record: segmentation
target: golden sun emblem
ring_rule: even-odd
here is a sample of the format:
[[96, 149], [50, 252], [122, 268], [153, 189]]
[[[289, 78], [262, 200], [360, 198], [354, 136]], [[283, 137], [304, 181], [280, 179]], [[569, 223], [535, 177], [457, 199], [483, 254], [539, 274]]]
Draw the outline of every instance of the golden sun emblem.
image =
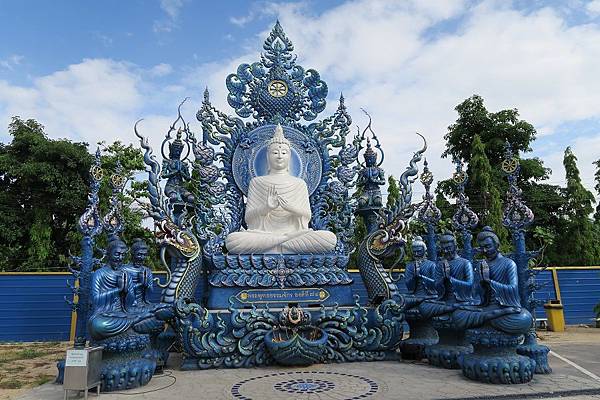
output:
[[269, 83], [268, 87], [268, 91], [271, 96], [276, 98], [283, 97], [288, 93], [288, 88], [287, 84], [283, 81], [279, 80], [274, 80]]
[[502, 165], [502, 169], [505, 173], [509, 174], [514, 173], [517, 169], [519, 165], [519, 159], [515, 157], [516, 158], [507, 159], [503, 160]]

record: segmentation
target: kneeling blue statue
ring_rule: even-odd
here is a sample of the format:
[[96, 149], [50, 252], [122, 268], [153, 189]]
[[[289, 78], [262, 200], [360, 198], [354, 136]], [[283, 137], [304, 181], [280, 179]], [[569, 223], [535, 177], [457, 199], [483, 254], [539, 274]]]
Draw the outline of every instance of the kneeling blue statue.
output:
[[463, 355], [462, 364], [463, 374], [468, 378], [489, 383], [525, 383], [532, 379], [535, 369], [535, 359], [516, 354], [517, 346], [523, 341], [523, 335], [527, 333], [532, 323], [532, 315], [521, 306], [519, 297], [517, 267], [514, 261], [502, 255], [499, 251], [500, 242], [497, 236], [490, 227], [486, 227], [477, 235], [477, 242], [485, 257], [481, 262], [480, 273], [480, 289], [481, 303], [477, 306], [460, 306], [452, 315], [452, 320], [457, 328], [465, 330], [467, 339], [474, 347], [474, 353]]
[[473, 303], [472, 291], [474, 279], [473, 269], [470, 261], [458, 256], [455, 236], [450, 232], [445, 232], [440, 237], [440, 243], [443, 257], [437, 263], [434, 275], [435, 282], [434, 284], [438, 295], [437, 299], [426, 300], [420, 304], [419, 309], [420, 315], [425, 319], [431, 319], [439, 337], [439, 343], [426, 347], [425, 351], [428, 361], [432, 365], [453, 369], [460, 369], [459, 358], [463, 354], [472, 352], [471, 346], [465, 341], [464, 330], [456, 326], [452, 318], [452, 313], [462, 305]]

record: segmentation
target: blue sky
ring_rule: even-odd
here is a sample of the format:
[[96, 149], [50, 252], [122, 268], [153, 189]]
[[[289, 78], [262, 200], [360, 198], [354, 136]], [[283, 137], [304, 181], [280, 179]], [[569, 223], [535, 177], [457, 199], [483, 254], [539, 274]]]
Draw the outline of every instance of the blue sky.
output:
[[[165, 0], [50, 1], [4, 0], [0, 3], [0, 34], [3, 40], [0, 50], [0, 124], [6, 127], [12, 115], [40, 120], [50, 137], [64, 137], [94, 143], [102, 139], [133, 142], [132, 125], [139, 118], [145, 118], [142, 129], [156, 145], [174, 118], [177, 104], [185, 97], [190, 97], [183, 110], [192, 124], [205, 86], [210, 88], [214, 104], [231, 113], [225, 101], [224, 79], [239, 63], [257, 60], [263, 40], [278, 17], [295, 46], [301, 65], [318, 69], [330, 88], [327, 112], [333, 111], [339, 92], [343, 90], [356, 124], [365, 126], [361, 106], [374, 116], [374, 126], [389, 154], [385, 166], [389, 173], [399, 175], [418, 142], [413, 132], [419, 131], [429, 138], [431, 146], [428, 158], [434, 174], [444, 179], [452, 171], [448, 160], [440, 159], [446, 128], [457, 118], [452, 108], [473, 93], [482, 94], [490, 111], [516, 107], [538, 129], [539, 138], [534, 145], [534, 155], [542, 156], [554, 173], [550, 182], [563, 183], [562, 153], [567, 145], [572, 145], [579, 159], [585, 185], [593, 187], [593, 163], [600, 155], [600, 0], [538, 1], [385, 1], [381, 0], [276, 2]], [[5, 130], [0, 130], [0, 141], [10, 141]]]

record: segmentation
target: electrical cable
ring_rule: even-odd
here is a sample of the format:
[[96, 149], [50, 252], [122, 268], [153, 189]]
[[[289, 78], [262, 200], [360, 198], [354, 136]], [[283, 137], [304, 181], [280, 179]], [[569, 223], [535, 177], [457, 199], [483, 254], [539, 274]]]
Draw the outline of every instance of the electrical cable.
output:
[[161, 387], [153, 389], [140, 392], [110, 392], [111, 394], [130, 395], [138, 395], [156, 392], [166, 389], [172, 386], [176, 383], [177, 379], [172, 373], [170, 370], [164, 370], [162, 374], [154, 377], [155, 379], [163, 377], [172, 378], [172, 380], [168, 385]]

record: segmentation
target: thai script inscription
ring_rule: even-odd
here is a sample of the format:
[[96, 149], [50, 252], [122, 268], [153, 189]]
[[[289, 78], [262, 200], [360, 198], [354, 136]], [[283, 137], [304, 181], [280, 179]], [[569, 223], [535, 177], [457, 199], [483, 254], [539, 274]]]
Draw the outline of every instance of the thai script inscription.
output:
[[325, 289], [317, 288], [304, 288], [302, 289], [252, 289], [239, 292], [236, 296], [238, 300], [244, 303], [279, 302], [321, 302], [325, 300], [329, 297], [329, 293]]

